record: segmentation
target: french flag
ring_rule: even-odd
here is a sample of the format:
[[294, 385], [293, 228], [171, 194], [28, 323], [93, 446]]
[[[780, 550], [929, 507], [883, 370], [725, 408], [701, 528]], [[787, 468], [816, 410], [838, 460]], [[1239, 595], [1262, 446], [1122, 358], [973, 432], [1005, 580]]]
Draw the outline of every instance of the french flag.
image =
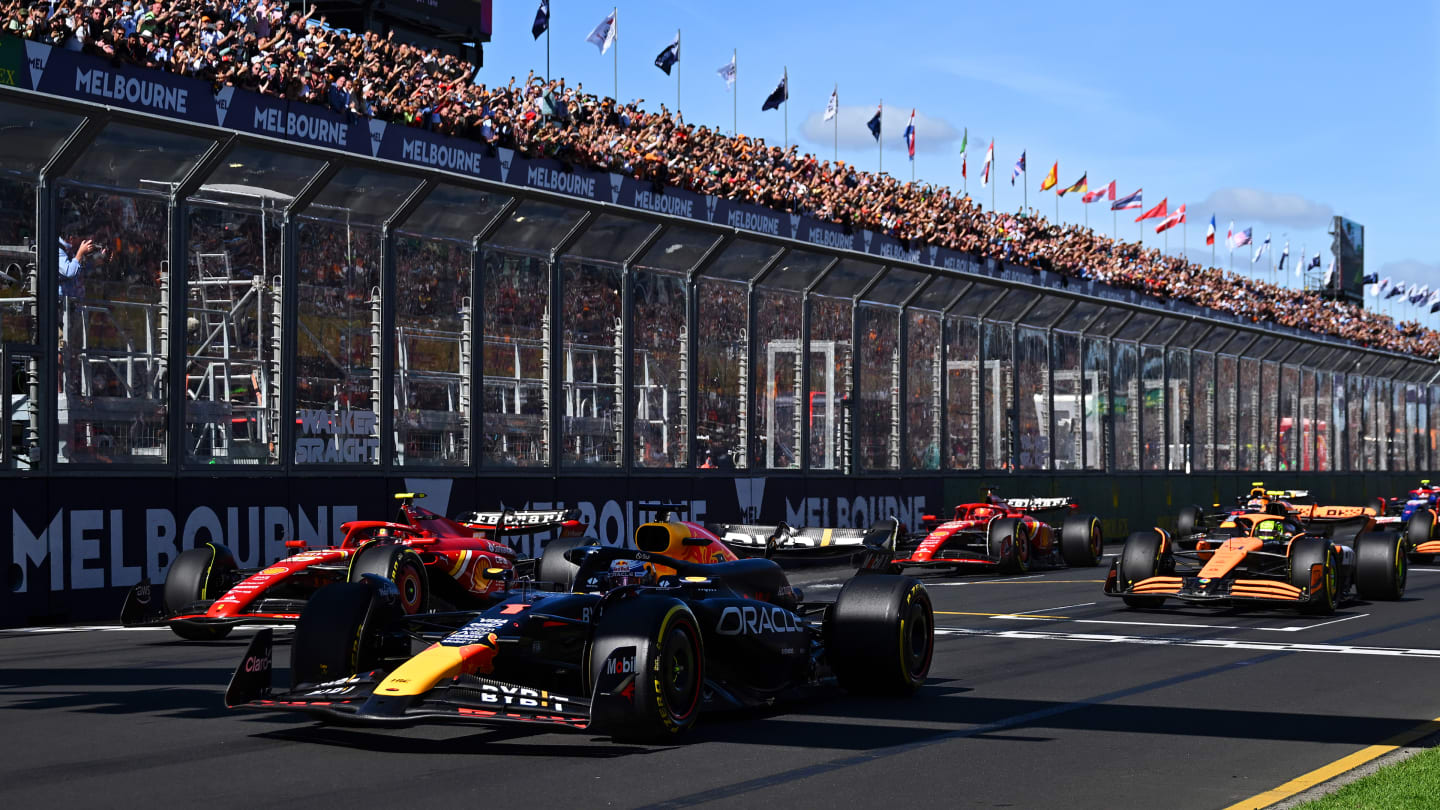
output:
[[1205, 244], [1213, 246], [1215, 244], [1216, 230], [1216, 222], [1215, 217], [1213, 214], [1208, 226], [1206, 235]]
[[1142, 196], [1143, 189], [1137, 189], [1137, 191], [1131, 194], [1121, 198], [1112, 203], [1112, 210], [1138, 209], [1143, 207]]
[[903, 136], [908, 149], [909, 159], [913, 161], [915, 154], [915, 111], [912, 107], [912, 110], [907, 127], [904, 131]]

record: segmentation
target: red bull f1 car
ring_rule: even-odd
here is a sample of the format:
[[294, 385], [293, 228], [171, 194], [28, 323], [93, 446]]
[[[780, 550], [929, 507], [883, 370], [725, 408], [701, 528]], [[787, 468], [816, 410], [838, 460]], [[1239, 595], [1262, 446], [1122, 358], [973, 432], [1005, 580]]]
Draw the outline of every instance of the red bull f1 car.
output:
[[952, 520], [942, 522], [931, 516], [926, 517], [926, 533], [908, 539], [895, 563], [903, 567], [947, 567], [990, 566], [1003, 573], [1023, 573], [1033, 568], [1098, 565], [1103, 555], [1103, 535], [1099, 518], [1081, 511], [1071, 498], [1001, 498], [993, 492], [987, 492], [984, 502], [957, 505]]
[[[547, 582], [506, 581], [502, 570], [492, 574], [506, 584], [499, 601], [481, 610], [407, 615], [394, 582], [377, 575], [325, 587], [306, 606], [294, 635], [288, 691], [273, 688], [270, 630], [259, 632], [234, 674], [226, 695], [227, 706], [266, 710], [293, 710], [334, 723], [388, 727], [434, 722], [469, 724], [530, 723], [597, 731], [622, 740], [650, 741], [670, 738], [691, 728], [702, 711], [760, 705], [834, 684], [859, 693], [910, 694], [926, 679], [933, 650], [933, 611], [924, 586], [914, 579], [882, 573], [892, 558], [898, 524], [891, 520], [871, 531], [859, 569], [831, 602], [807, 602], [772, 559], [736, 559], [712, 535], [682, 521], [660, 520], [637, 528], [635, 550], [553, 541], [544, 550], [541, 565], [552, 570], [574, 569], [571, 587], [551, 591]], [[423, 648], [412, 654], [412, 639]]]
[[1407, 575], [1406, 541], [1394, 532], [1376, 531], [1374, 510], [1367, 507], [1309, 505], [1295, 515], [1279, 515], [1268, 512], [1232, 515], [1194, 539], [1194, 548], [1180, 549], [1169, 533], [1159, 528], [1130, 534], [1118, 559], [1113, 562], [1104, 585], [1105, 595], [1120, 597], [1132, 608], [1154, 608], [1172, 599], [1187, 603], [1229, 606], [1290, 607], [1305, 613], [1328, 614], [1352, 596], [1367, 600], [1399, 600], [1404, 593]]
[[563, 538], [578, 537], [586, 530], [575, 510], [473, 513], [452, 521], [413, 503], [422, 493], [398, 493], [400, 502], [398, 521], [355, 521], [342, 524], [343, 540], [338, 546], [310, 548], [297, 539], [285, 542], [292, 554], [258, 570], [240, 570], [232, 552], [214, 541], [178, 554], [159, 589], [145, 581], [131, 589], [122, 609], [122, 623], [127, 626], [167, 626], [183, 639], [212, 640], [223, 638], [241, 624], [291, 624], [298, 620], [307, 600], [322, 586], [337, 582], [359, 582], [367, 573], [381, 576], [395, 584], [403, 613], [418, 614], [434, 606], [473, 607], [492, 602], [505, 582], [488, 572], [500, 570], [508, 577], [534, 572], [534, 561], [523, 561], [503, 539], [515, 535], [555, 530]]

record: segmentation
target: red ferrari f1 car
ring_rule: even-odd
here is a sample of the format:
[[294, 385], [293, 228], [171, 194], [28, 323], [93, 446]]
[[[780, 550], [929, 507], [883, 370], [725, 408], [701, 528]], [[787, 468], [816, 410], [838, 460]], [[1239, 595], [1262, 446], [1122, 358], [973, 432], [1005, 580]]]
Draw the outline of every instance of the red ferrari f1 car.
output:
[[534, 573], [535, 560], [521, 560], [504, 537], [555, 530], [560, 538], [579, 537], [586, 531], [577, 510], [474, 512], [453, 521], [414, 504], [423, 493], [400, 493], [395, 496], [401, 503], [397, 521], [354, 521], [343, 524], [344, 539], [338, 546], [308, 548], [302, 540], [285, 541], [291, 555], [259, 570], [241, 570], [230, 550], [214, 541], [180, 553], [170, 567], [159, 594], [150, 582], [140, 582], [128, 594], [120, 617], [125, 626], [167, 626], [183, 639], [216, 641], [241, 624], [290, 624], [297, 621], [307, 601], [321, 586], [335, 582], [358, 582], [367, 574], [382, 576], [396, 585], [402, 610], [409, 616], [431, 609], [432, 605], [465, 609], [488, 605], [504, 584], [492, 571], [503, 571], [505, 579]]
[[898, 567], [962, 567], [974, 565], [992, 566], [1003, 573], [1023, 573], [1032, 567], [1097, 566], [1103, 554], [1103, 536], [1099, 518], [1081, 511], [1070, 497], [1003, 499], [990, 489], [983, 502], [957, 505], [952, 520], [942, 522], [933, 516], [925, 516], [925, 534], [912, 535], [895, 561]]

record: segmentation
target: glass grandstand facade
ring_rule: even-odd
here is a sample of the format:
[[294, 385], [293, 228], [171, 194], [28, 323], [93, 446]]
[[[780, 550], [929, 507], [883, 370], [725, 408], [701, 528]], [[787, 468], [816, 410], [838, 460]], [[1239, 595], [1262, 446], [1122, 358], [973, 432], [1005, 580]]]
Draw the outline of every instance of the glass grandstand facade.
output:
[[268, 139], [16, 92], [0, 95], [0, 327], [5, 441], [0, 444], [0, 476], [160, 470], [185, 475], [298, 473], [659, 474], [813, 473], [854, 477], [982, 472], [1414, 472], [1436, 467], [1440, 393], [1435, 364], [1306, 335], [1041, 285], [931, 267]]

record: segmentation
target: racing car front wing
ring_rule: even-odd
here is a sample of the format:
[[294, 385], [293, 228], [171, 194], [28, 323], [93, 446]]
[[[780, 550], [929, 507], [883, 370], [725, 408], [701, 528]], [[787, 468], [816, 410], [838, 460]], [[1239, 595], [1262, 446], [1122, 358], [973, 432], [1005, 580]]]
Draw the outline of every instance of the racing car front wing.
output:
[[1165, 597], [1193, 603], [1216, 603], [1229, 604], [1245, 602], [1302, 604], [1308, 602], [1317, 589], [1323, 587], [1324, 564], [1312, 565], [1310, 586], [1304, 588], [1276, 579], [1246, 578], [1224, 578], [1208, 579], [1193, 575], [1158, 575], [1139, 580], [1126, 588], [1120, 586], [1117, 560], [1112, 565], [1105, 582], [1104, 591], [1106, 596], [1119, 597], [1128, 595]]
[[[437, 722], [482, 725], [514, 722], [558, 725], [578, 729], [588, 728], [591, 722], [591, 701], [472, 675], [458, 675], [417, 695], [388, 696], [374, 693], [383, 681], [384, 672], [375, 671], [324, 683], [299, 685], [298, 689], [278, 694], [271, 690], [272, 652], [272, 630], [264, 629], [257, 633], [227, 687], [225, 699], [228, 708], [303, 712], [315, 718], [346, 725], [395, 727]], [[601, 694], [602, 699], [626, 699], [633, 694], [633, 673], [617, 688]]]

